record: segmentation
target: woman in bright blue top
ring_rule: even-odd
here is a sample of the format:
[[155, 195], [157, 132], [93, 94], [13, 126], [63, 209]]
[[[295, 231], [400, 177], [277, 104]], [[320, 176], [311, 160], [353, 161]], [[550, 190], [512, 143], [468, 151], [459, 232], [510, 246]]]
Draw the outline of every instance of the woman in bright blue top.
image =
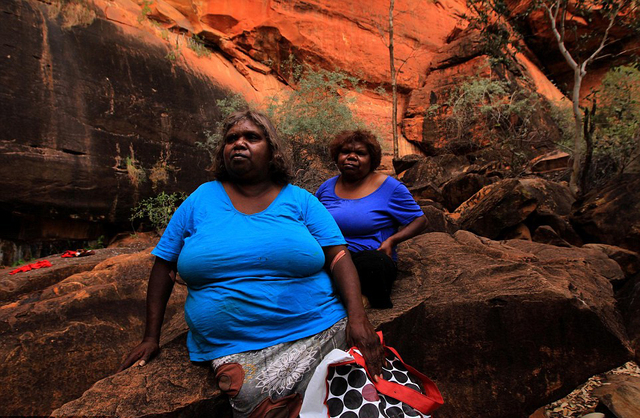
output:
[[368, 131], [359, 130], [340, 133], [329, 145], [330, 153], [340, 172], [339, 176], [333, 177], [320, 186], [316, 195], [335, 219], [345, 238], [360, 279], [363, 294], [373, 308], [392, 308], [390, 296], [391, 287], [396, 277], [396, 245], [422, 232], [426, 225], [426, 218], [406, 187], [397, 180], [383, 174], [375, 172], [380, 163], [382, 155], [381, 147], [373, 134]]
[[355, 345], [361, 349], [375, 375], [381, 375], [383, 352], [378, 339], [364, 312], [356, 270], [348, 256], [337, 259], [336, 255], [345, 253], [344, 240], [332, 217], [313, 195], [289, 183], [289, 167], [272, 124], [260, 113], [249, 111], [232, 114], [225, 123], [222, 142], [216, 153], [215, 168], [216, 181], [203, 184], [178, 208], [156, 248], [151, 252], [157, 257], [149, 280], [146, 329], [143, 340], [129, 355], [121, 367], [126, 368], [134, 364], [143, 365], [159, 351], [158, 345], [165, 307], [173, 287], [173, 278], [178, 271], [189, 290], [185, 306], [185, 317], [189, 327], [187, 342], [190, 358], [194, 361], [212, 361], [219, 389], [228, 393], [235, 417], [266, 416], [268, 412], [283, 408], [297, 415], [308, 380], [322, 357], [332, 349]]

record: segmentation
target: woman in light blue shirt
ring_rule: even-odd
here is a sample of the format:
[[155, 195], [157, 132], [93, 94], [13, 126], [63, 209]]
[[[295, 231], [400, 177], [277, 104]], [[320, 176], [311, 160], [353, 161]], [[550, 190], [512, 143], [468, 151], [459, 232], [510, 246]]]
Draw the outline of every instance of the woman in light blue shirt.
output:
[[381, 375], [383, 352], [379, 340], [364, 312], [356, 270], [348, 256], [337, 259], [336, 255], [345, 253], [344, 239], [332, 217], [313, 195], [289, 183], [289, 167], [272, 124], [265, 116], [256, 112], [248, 111], [233, 114], [225, 122], [222, 141], [216, 153], [215, 168], [216, 181], [203, 184], [179, 207], [153, 253], [156, 259], [149, 281], [146, 328], [143, 340], [129, 355], [121, 367], [126, 368], [134, 364], [145, 365], [157, 352], [164, 311], [173, 286], [172, 278], [178, 271], [189, 290], [185, 306], [185, 317], [189, 327], [187, 345], [191, 360], [212, 362], [220, 389], [228, 394], [235, 417], [263, 416], [281, 409], [297, 415], [308, 380], [322, 357], [332, 349], [354, 345], [360, 348], [375, 375]]

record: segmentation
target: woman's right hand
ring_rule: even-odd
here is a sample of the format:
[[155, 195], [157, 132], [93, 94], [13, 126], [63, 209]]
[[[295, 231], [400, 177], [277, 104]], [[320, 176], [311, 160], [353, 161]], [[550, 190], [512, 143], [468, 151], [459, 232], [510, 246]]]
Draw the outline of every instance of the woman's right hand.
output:
[[150, 361], [159, 351], [159, 345], [157, 341], [153, 340], [148, 341], [144, 340], [132, 350], [124, 361], [119, 368], [117, 372], [122, 371], [130, 367], [135, 363], [141, 367]]
[[174, 282], [172, 278], [177, 270], [176, 263], [167, 261], [157, 256], [151, 271], [147, 292], [147, 312], [145, 333], [142, 342], [131, 351], [119, 368], [117, 372], [127, 369], [135, 363], [142, 366], [152, 359], [159, 351], [159, 342], [161, 329], [167, 304], [173, 288]]

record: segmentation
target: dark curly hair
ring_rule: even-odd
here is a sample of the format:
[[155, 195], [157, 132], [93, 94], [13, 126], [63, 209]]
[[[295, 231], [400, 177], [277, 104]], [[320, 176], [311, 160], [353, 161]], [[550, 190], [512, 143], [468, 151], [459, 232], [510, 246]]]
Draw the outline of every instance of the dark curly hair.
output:
[[259, 112], [248, 110], [231, 113], [224, 122], [221, 134], [222, 139], [214, 152], [213, 171], [214, 178], [219, 181], [231, 179], [224, 163], [224, 151], [225, 143], [224, 139], [228, 131], [237, 124], [243, 121], [250, 121], [262, 130], [269, 145], [271, 152], [271, 160], [269, 163], [269, 169], [271, 180], [277, 184], [288, 184], [292, 179], [291, 168], [290, 161], [283, 146], [275, 128], [267, 116]]
[[371, 131], [358, 129], [360, 130], [343, 131], [336, 135], [336, 137], [329, 143], [329, 150], [332, 160], [337, 163], [338, 156], [343, 146], [353, 143], [361, 143], [365, 145], [371, 158], [371, 171], [373, 171], [380, 165], [382, 156], [382, 149], [376, 137]]

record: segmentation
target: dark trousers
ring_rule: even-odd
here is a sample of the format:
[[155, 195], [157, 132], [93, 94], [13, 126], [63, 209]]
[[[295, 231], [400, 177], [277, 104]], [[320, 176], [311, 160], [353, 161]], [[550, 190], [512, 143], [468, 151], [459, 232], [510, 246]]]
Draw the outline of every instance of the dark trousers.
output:
[[392, 285], [396, 278], [397, 272], [396, 264], [391, 258], [381, 251], [365, 250], [367, 251], [351, 252], [351, 256], [358, 273], [360, 279], [362, 294], [367, 297], [370, 303], [372, 308], [383, 309], [393, 307], [390, 296]]

